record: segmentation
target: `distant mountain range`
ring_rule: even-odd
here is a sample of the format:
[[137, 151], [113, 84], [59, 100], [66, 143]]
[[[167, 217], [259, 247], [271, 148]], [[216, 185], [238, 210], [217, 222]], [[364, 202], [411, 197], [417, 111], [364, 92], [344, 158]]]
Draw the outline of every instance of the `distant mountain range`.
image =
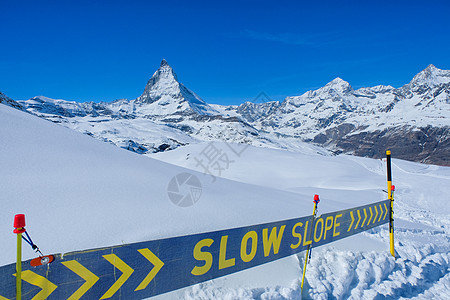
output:
[[384, 157], [386, 148], [392, 150], [394, 157], [413, 161], [450, 166], [450, 71], [439, 69], [431, 65], [419, 73], [407, 84], [399, 88], [383, 85], [354, 90], [348, 82], [337, 78], [317, 90], [307, 92], [300, 96], [287, 97], [283, 102], [274, 101], [262, 103], [247, 102], [238, 106], [226, 106], [209, 104], [178, 81], [176, 74], [164, 59], [159, 68], [149, 80], [141, 96], [133, 100], [120, 99], [110, 103], [78, 102], [51, 99], [41, 96], [22, 101], [15, 101], [0, 93], [0, 102], [28, 112], [132, 151], [143, 154], [169, 150], [191, 143], [202, 141], [222, 141], [251, 144], [257, 146], [301, 151], [306, 143], [317, 145], [316, 151], [325, 154], [324, 148], [333, 153], [344, 153], [375, 158]]

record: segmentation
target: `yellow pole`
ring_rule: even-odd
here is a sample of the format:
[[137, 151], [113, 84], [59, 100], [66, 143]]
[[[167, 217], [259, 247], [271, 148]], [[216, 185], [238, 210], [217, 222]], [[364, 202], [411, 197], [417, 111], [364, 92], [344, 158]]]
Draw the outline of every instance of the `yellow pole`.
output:
[[[307, 247], [305, 261], [304, 265], [302, 278], [301, 287], [301, 294], [303, 294], [304, 279], [305, 279], [306, 270], [308, 259], [309, 252], [310, 250], [311, 244]], [[316, 194], [314, 201], [313, 215], [311, 225], [310, 235], [309, 240], [311, 240], [312, 232], [313, 228], [313, 224], [315, 217], [316, 210], [317, 204], [319, 201], [319, 199], [317, 195]], [[317, 198], [317, 203], [316, 201]]]
[[17, 253], [16, 272], [16, 299], [19, 300], [21, 299], [21, 286], [22, 280], [21, 282], [22, 263], [21, 259], [22, 255], [22, 233], [18, 233], [17, 236]]
[[22, 284], [21, 274], [22, 272], [22, 233], [26, 232], [25, 227], [25, 215], [23, 214], [16, 214], [14, 218], [14, 228], [13, 233], [17, 234], [17, 250], [16, 273], [16, 298], [17, 300], [21, 300]]
[[395, 258], [394, 239], [394, 228], [393, 207], [393, 202], [394, 202], [392, 190], [392, 182], [391, 161], [391, 151], [387, 149], [386, 153], [387, 163], [387, 176], [388, 194], [388, 198], [390, 201], [390, 221], [389, 225], [390, 245], [390, 251], [391, 255]]

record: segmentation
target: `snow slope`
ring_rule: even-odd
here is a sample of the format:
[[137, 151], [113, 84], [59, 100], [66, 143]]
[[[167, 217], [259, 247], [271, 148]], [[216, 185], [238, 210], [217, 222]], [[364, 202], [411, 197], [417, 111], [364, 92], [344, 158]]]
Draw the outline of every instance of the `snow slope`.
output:
[[[214, 184], [201, 180], [203, 188], [201, 199], [194, 207], [186, 208], [177, 207], [168, 199], [167, 186], [172, 177], [187, 170], [185, 169], [127, 151], [25, 113], [0, 105], [0, 185], [2, 202], [0, 239], [7, 242], [2, 244], [0, 264], [11, 263], [15, 258], [15, 250], [7, 246], [9, 242], [14, 243], [14, 236], [10, 234], [14, 213], [26, 213], [30, 233], [46, 252], [60, 252], [132, 242], [235, 227], [290, 218], [297, 216], [292, 210], [301, 201], [309, 202], [309, 198], [302, 198], [293, 193], [255, 186], [219, 178]], [[300, 208], [298, 213], [307, 214], [309, 210]], [[201, 178], [201, 173], [191, 172]], [[248, 214], [249, 208], [254, 213]]]
[[[385, 184], [384, 165], [383, 161], [346, 156], [318, 155], [316, 149], [305, 146], [300, 153], [220, 143], [213, 144], [230, 158], [228, 168], [221, 170], [221, 177], [204, 174], [195, 159], [201, 159], [207, 144], [192, 145], [149, 157], [127, 151], [6, 106], [0, 105], [0, 197], [2, 205], [0, 212], [0, 266], [15, 261], [15, 236], [12, 232], [13, 215], [17, 213], [26, 213], [27, 228], [33, 239], [45, 253], [64, 252], [249, 225], [309, 215], [312, 208], [312, 197], [316, 192], [321, 198], [319, 213], [352, 207], [383, 199]], [[393, 298], [450, 299], [448, 289], [450, 285], [449, 222], [450, 168], [430, 166], [394, 160], [394, 182], [397, 186], [396, 203], [396, 246], [400, 257], [395, 262], [388, 254], [387, 225], [314, 250], [307, 274], [306, 295], [315, 299], [374, 299]], [[303, 263], [304, 253], [298, 255], [157, 297], [161, 299], [299, 299], [299, 280]], [[168, 199], [167, 186], [173, 176], [183, 172], [188, 172], [198, 177], [202, 185], [202, 195], [195, 205], [183, 208], [175, 205]], [[24, 260], [34, 257], [32, 250], [24, 247]]]

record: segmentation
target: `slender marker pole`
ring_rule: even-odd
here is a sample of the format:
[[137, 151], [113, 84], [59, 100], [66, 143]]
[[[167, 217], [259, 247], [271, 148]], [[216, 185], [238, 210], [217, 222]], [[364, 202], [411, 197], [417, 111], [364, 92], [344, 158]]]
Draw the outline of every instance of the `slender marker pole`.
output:
[[390, 220], [389, 224], [390, 246], [390, 251], [391, 255], [395, 258], [394, 239], [394, 227], [393, 206], [393, 202], [394, 202], [392, 186], [392, 181], [391, 160], [391, 151], [387, 149], [386, 153], [387, 165], [387, 176], [388, 194], [388, 198], [390, 201]]
[[21, 299], [21, 284], [22, 260], [22, 233], [18, 233], [17, 236], [17, 253], [16, 272], [16, 298], [19, 300]]
[[26, 232], [25, 225], [25, 215], [23, 214], [16, 214], [14, 220], [14, 228], [13, 233], [17, 234], [17, 250], [16, 273], [16, 298], [17, 300], [21, 300], [22, 284], [21, 274], [22, 272], [22, 233]]
[[[309, 236], [309, 240], [311, 240], [314, 220], [315, 219], [317, 204], [320, 202], [319, 197], [320, 196], [316, 195], [314, 197], [314, 205], [312, 218], [311, 223], [311, 228]], [[301, 295], [303, 294], [304, 278], [305, 280], [306, 269], [308, 261], [309, 251], [310, 253], [311, 243], [306, 250], [306, 254], [305, 261], [303, 271], [301, 286]]]

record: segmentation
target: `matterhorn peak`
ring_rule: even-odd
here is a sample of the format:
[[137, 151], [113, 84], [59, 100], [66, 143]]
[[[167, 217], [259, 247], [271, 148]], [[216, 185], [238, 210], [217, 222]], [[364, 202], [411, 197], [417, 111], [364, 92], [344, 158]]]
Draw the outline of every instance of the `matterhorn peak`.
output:
[[149, 113], [156, 114], [167, 114], [187, 112], [208, 113], [213, 111], [201, 98], [178, 81], [177, 76], [172, 68], [165, 59], [163, 59], [158, 69], [149, 80], [142, 95], [135, 100], [136, 103], [141, 106], [147, 106]]
[[163, 58], [162, 62], [161, 60], [161, 65], [159, 66], [164, 67], [166, 67], [164, 66], [170, 67], [169, 64], [166, 59]]
[[171, 68], [167, 61], [163, 58], [161, 62], [160, 67], [170, 67]]
[[147, 103], [152, 103], [160, 99], [162, 95], [166, 95], [170, 94], [174, 95], [179, 93], [180, 89], [180, 84], [175, 73], [168, 63], [165, 59], [163, 59], [158, 69], [152, 76], [147, 83], [147, 84], [142, 95], [136, 99], [138, 102]]

